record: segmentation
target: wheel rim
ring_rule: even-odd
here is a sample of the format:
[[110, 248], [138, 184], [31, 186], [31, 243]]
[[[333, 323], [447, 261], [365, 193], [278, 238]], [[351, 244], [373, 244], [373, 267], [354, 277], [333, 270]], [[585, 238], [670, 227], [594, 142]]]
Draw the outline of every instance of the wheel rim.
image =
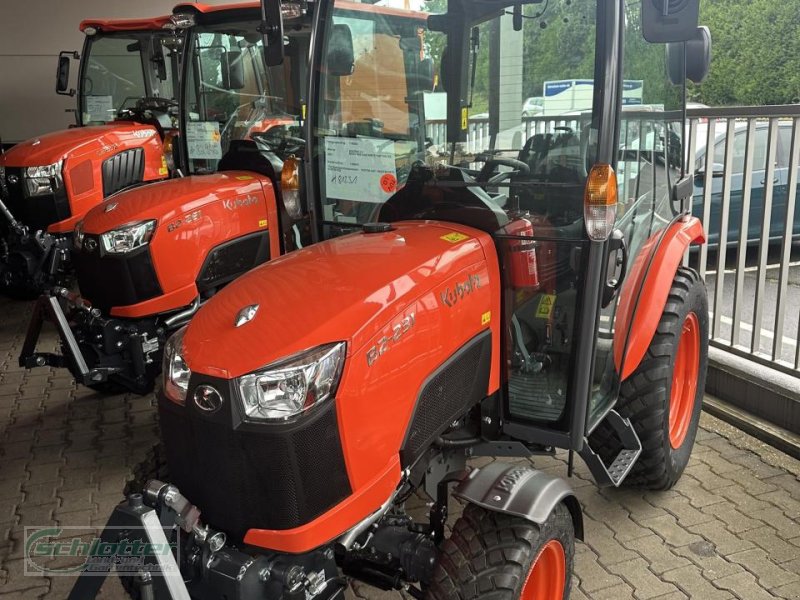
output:
[[675, 359], [671, 389], [669, 411], [669, 437], [672, 448], [677, 449], [682, 445], [687, 435], [692, 418], [696, 396], [697, 380], [699, 369], [700, 331], [698, 318], [695, 313], [689, 313], [684, 321]]
[[550, 540], [542, 549], [534, 561], [522, 589], [520, 600], [563, 600], [566, 577], [566, 558], [563, 546], [559, 540]]

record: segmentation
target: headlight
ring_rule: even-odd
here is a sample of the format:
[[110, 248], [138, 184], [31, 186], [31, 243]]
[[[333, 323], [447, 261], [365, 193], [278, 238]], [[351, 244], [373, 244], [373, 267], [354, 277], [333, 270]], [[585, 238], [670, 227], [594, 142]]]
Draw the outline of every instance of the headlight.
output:
[[149, 221], [139, 222], [127, 225], [118, 229], [103, 233], [100, 237], [103, 248], [105, 252], [115, 254], [123, 254], [145, 245], [149, 242], [152, 237], [156, 223], [155, 219]]
[[73, 244], [76, 249], [79, 250], [82, 248], [84, 236], [83, 229], [84, 224], [83, 219], [76, 224], [74, 229], [73, 236]]
[[62, 174], [62, 170], [63, 160], [50, 165], [42, 166], [34, 166], [26, 168], [24, 172], [25, 188], [28, 197], [32, 197], [41, 195], [52, 194], [63, 185]]
[[238, 378], [237, 383], [246, 416], [249, 420], [260, 421], [280, 421], [296, 416], [325, 401], [334, 395], [338, 386], [344, 362], [346, 347], [345, 342], [338, 342], [317, 347], [272, 364], [258, 371]]
[[163, 355], [164, 391], [167, 398], [181, 405], [185, 404], [191, 371], [183, 358], [183, 341], [186, 325], [172, 335], [166, 342]]

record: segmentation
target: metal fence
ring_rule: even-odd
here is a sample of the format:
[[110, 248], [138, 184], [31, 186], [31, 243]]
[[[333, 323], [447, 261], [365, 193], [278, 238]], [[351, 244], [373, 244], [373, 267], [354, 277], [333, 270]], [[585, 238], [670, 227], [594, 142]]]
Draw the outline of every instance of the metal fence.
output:
[[800, 214], [798, 210], [797, 193], [800, 158], [800, 105], [785, 106], [694, 109], [688, 111], [688, 138], [689, 164], [695, 166], [695, 190], [692, 212], [703, 220], [709, 241], [686, 260], [699, 271], [707, 282], [711, 314], [711, 344], [794, 375], [800, 373], [800, 246]]
[[[707, 283], [711, 315], [711, 343], [715, 346], [793, 375], [800, 375], [800, 208], [797, 195], [800, 160], [800, 105], [688, 110], [686, 152], [695, 182], [692, 211], [703, 223], [709, 238], [708, 243], [691, 251], [684, 261], [698, 270]], [[523, 119], [510, 146], [517, 147], [535, 133], [551, 133], [562, 127], [579, 131], [577, 118], [532, 117]], [[487, 118], [474, 118], [469, 121], [465, 152], [478, 153], [490, 147], [489, 123]], [[430, 122], [427, 133], [434, 145], [445, 147], [445, 122]], [[631, 114], [631, 118], [641, 121], [644, 116]]]

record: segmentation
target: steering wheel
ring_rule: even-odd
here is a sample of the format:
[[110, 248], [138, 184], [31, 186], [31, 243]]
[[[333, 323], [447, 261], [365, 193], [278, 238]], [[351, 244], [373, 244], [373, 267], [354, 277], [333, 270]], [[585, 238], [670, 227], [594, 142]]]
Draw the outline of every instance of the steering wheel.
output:
[[[475, 180], [480, 183], [485, 183], [491, 185], [495, 185], [516, 174], [521, 173], [526, 175], [530, 173], [530, 168], [528, 164], [519, 160], [511, 158], [499, 156], [492, 156], [485, 159], [485, 163]], [[498, 166], [504, 166], [509, 167], [513, 170], [496, 174], [495, 173]]]
[[[178, 107], [179, 103], [176, 100], [162, 97], [132, 97], [126, 97], [122, 104], [122, 106], [118, 111], [117, 116], [121, 118], [127, 116], [143, 115], [147, 111], [156, 111], [164, 113], [169, 113], [169, 109]], [[134, 106], [129, 108], [125, 108], [125, 104], [130, 100], [135, 100]]]
[[286, 135], [265, 131], [267, 132], [253, 132], [250, 137], [268, 146], [270, 150], [282, 159], [292, 155], [301, 156], [306, 143], [304, 139], [286, 134]]

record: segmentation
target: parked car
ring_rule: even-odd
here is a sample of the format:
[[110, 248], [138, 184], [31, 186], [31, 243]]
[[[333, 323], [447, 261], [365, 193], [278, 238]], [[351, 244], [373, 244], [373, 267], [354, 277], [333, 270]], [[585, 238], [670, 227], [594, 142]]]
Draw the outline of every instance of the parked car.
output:
[[[786, 220], [786, 208], [788, 196], [789, 157], [791, 144], [792, 121], [779, 123], [770, 220], [768, 236], [770, 242], [777, 242], [783, 237]], [[747, 227], [747, 245], [757, 244], [761, 239], [766, 183], [766, 170], [769, 124], [765, 122], [756, 124], [753, 151], [751, 193]], [[746, 123], [737, 124], [735, 128], [730, 182], [731, 186], [726, 245], [732, 247], [738, 245], [742, 216], [744, 171], [747, 127]], [[714, 146], [713, 171], [709, 180], [712, 187], [711, 196], [710, 219], [704, 224], [710, 246], [719, 244], [723, 186], [725, 151], [727, 131], [716, 135]], [[697, 152], [695, 167], [693, 214], [702, 219], [704, 188], [706, 180], [706, 147]], [[795, 203], [792, 233], [793, 239], [800, 240], [800, 203]]]
[[532, 117], [541, 114], [543, 111], [544, 97], [530, 97], [525, 100], [522, 109], [522, 117]]

